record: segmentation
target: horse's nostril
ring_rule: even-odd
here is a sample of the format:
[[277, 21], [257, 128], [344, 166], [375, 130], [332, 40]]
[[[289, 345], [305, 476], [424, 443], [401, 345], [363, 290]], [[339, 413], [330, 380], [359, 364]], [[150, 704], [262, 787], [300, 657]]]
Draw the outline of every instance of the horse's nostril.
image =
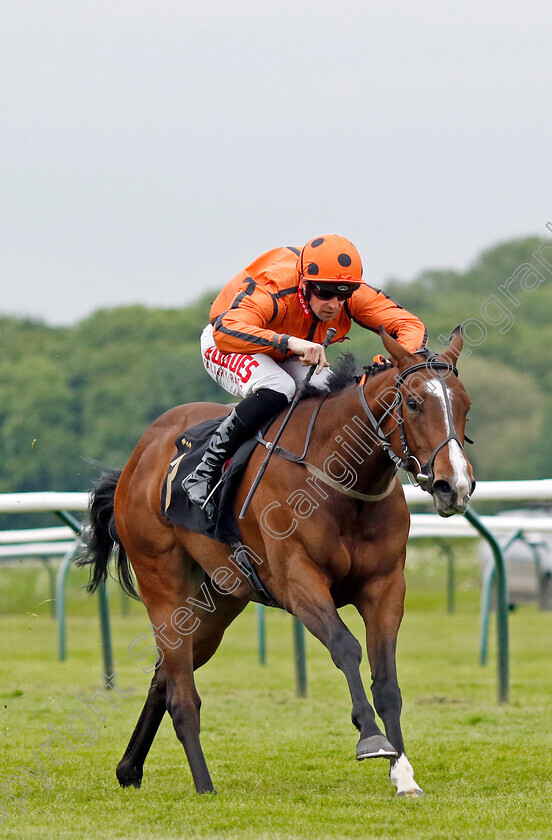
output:
[[438, 496], [445, 497], [450, 497], [452, 494], [452, 489], [450, 485], [447, 481], [443, 479], [439, 479], [434, 482], [432, 489]]

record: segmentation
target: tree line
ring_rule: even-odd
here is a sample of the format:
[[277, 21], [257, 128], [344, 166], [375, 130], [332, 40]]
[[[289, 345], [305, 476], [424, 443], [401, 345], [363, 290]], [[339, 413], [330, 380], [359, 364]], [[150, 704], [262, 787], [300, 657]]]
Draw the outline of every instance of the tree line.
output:
[[[176, 404], [199, 400], [226, 402], [232, 400], [204, 372], [199, 353], [199, 337], [215, 295], [211, 292], [189, 307], [178, 309], [157, 309], [135, 306], [100, 310], [71, 327], [54, 327], [29, 319], [0, 317], [0, 492], [88, 489], [97, 474], [96, 463], [122, 468], [142, 433], [159, 414]], [[548, 340], [552, 315], [552, 245], [534, 237], [499, 244], [483, 252], [465, 272], [446, 270], [424, 272], [411, 282], [389, 281], [384, 291], [423, 319], [428, 327], [430, 348], [439, 353], [455, 325], [464, 324], [467, 345], [459, 361], [461, 378], [473, 400], [468, 432], [475, 442], [468, 452], [479, 479], [543, 478], [552, 475], [552, 447], [549, 431], [552, 414], [552, 343]], [[366, 364], [382, 349], [378, 336], [353, 325], [350, 341], [330, 351], [332, 359], [343, 349], [354, 351], [359, 364]]]

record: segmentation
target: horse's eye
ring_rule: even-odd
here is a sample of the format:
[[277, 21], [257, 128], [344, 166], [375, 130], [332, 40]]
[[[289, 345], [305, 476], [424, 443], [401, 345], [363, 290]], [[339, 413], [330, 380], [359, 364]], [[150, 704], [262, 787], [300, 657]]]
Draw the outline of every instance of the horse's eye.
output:
[[406, 403], [407, 407], [412, 411], [416, 411], [418, 409], [418, 405], [417, 401], [413, 398], [407, 398]]

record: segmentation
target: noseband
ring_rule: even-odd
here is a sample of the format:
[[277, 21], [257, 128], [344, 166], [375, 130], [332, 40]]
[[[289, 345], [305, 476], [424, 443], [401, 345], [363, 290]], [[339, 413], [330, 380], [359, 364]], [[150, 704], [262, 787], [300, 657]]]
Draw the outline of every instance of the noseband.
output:
[[[380, 441], [382, 447], [396, 467], [404, 470], [407, 474], [409, 481], [413, 484], [412, 477], [425, 490], [430, 491], [434, 480], [434, 462], [439, 451], [451, 441], [456, 441], [463, 451], [464, 447], [456, 432], [449, 397], [447, 391], [445, 379], [442, 374], [437, 373], [443, 392], [447, 420], [450, 433], [434, 450], [427, 462], [422, 466], [419, 460], [410, 452], [406, 435], [403, 413], [403, 397], [400, 389], [407, 377], [416, 372], [446, 370], [458, 377], [458, 372], [455, 366], [442, 361], [428, 360], [428, 362], [415, 364], [395, 377], [395, 385], [396, 393], [393, 401], [378, 421], [368, 405], [364, 392], [364, 386], [367, 376], [363, 376], [359, 384], [359, 392], [360, 400], [364, 410]], [[397, 455], [392, 446], [390, 438], [398, 426], [402, 451], [401, 455]], [[382, 425], [386, 418], [392, 416], [396, 408], [396, 425], [387, 435], [383, 432]]]

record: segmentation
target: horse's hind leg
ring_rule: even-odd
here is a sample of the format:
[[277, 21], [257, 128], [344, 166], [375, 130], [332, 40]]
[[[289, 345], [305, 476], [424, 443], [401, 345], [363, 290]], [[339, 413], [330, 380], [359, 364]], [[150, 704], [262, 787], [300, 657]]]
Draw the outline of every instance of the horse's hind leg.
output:
[[[208, 584], [213, 610], [207, 614], [203, 613], [200, 618], [201, 622], [195, 630], [193, 636], [193, 666], [195, 671], [210, 659], [217, 649], [228, 626], [243, 610], [249, 601], [249, 594], [243, 598], [237, 598], [230, 595], [221, 595], [213, 591], [213, 587]], [[196, 616], [200, 613], [196, 609]]]
[[183, 644], [176, 649], [164, 651], [167, 674], [167, 690], [166, 705], [173, 722], [175, 732], [185, 751], [190, 767], [197, 793], [206, 793], [215, 791], [213, 786], [200, 742], [200, 710], [201, 702], [195, 686], [193, 675], [193, 644], [191, 636], [181, 640]]
[[127, 552], [138, 579], [142, 599], [148, 611], [159, 653], [156, 674], [139, 721], [118, 769], [118, 779], [123, 784], [139, 784], [144, 761], [166, 709], [171, 716], [175, 731], [185, 750], [197, 791], [202, 793], [214, 791], [200, 743], [200, 699], [195, 686], [193, 674], [193, 651], [192, 632], [197, 622], [186, 600], [196, 595], [204, 575], [191, 559], [175, 544], [171, 549], [162, 553], [159, 557], [149, 557], [134, 550]]
[[396, 640], [403, 613], [405, 586], [402, 566], [387, 576], [379, 578], [365, 586], [355, 599], [355, 603], [365, 622], [367, 635], [367, 648], [372, 674], [372, 693], [376, 710], [384, 724], [387, 736], [397, 751], [398, 757], [391, 760], [390, 779], [397, 789], [397, 795], [420, 796], [423, 792], [414, 779], [413, 769], [406, 756], [400, 720], [402, 700], [397, 678], [396, 663]]
[[[159, 657], [160, 661], [152, 681], [145, 704], [126, 751], [117, 768], [117, 778], [122, 786], [140, 786], [144, 763], [166, 709], [171, 712], [176, 733], [184, 746], [198, 792], [210, 792], [213, 788], [199, 742], [199, 717], [200, 701], [190, 672], [183, 681], [183, 674], [176, 680], [175, 675], [182, 667], [184, 658], [195, 670], [207, 661], [217, 649], [226, 628], [248, 603], [249, 597], [238, 599], [229, 595], [221, 596], [209, 587], [211, 612], [207, 613], [196, 607], [193, 615], [185, 625], [178, 622], [178, 614], [175, 609], [164, 623], [158, 619], [156, 638], [161, 652]], [[170, 632], [171, 620], [180, 627], [180, 634], [171, 640]], [[184, 643], [192, 648], [187, 657], [183, 657], [182, 647]], [[178, 661], [174, 664], [167, 662], [167, 653]], [[182, 682], [187, 686], [187, 690], [182, 690]], [[193, 627], [193, 634], [185, 632]], [[142, 597], [147, 596], [142, 588]]]
[[[240, 600], [227, 596], [216, 595], [209, 586], [210, 601], [209, 612], [205, 613], [201, 608], [195, 607], [193, 615], [194, 632], [183, 639], [182, 649], [165, 651], [164, 665], [168, 672], [167, 691], [167, 708], [171, 715], [175, 731], [185, 750], [198, 793], [210, 792], [214, 790], [205, 761], [199, 738], [200, 724], [200, 698], [195, 688], [193, 670], [205, 663], [217, 649], [226, 628], [245, 606], [250, 597]], [[176, 665], [171, 664], [176, 658]]]
[[118, 765], [116, 773], [120, 785], [124, 787], [132, 786], [140, 788], [143, 772], [143, 765], [166, 710], [166, 681], [163, 672], [155, 672], [144, 707], [124, 755]]
[[[121, 785], [140, 787], [144, 763], [166, 710], [170, 712], [176, 734], [183, 746], [188, 760], [197, 792], [206, 793], [214, 790], [199, 739], [201, 702], [193, 679], [192, 638], [176, 639], [168, 632], [166, 623], [157, 626], [163, 634], [163, 641], [157, 640], [163, 663], [157, 670], [153, 678], [144, 707], [124, 755], [117, 768], [117, 777]], [[171, 643], [172, 649], [166, 645]]]

